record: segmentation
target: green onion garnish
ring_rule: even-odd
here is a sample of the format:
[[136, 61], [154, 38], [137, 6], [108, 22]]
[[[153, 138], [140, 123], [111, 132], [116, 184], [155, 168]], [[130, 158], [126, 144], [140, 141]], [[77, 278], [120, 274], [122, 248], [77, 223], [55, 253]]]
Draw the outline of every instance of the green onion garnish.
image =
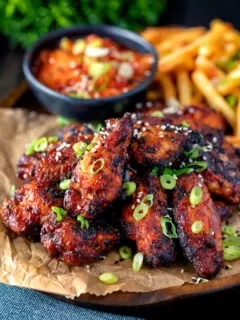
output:
[[143, 264], [144, 257], [143, 253], [139, 252], [136, 254], [135, 255], [133, 259], [132, 267], [135, 272], [138, 272], [141, 268]]
[[79, 221], [81, 225], [81, 229], [85, 228], [88, 229], [89, 228], [89, 224], [88, 220], [86, 220], [83, 216], [79, 215], [77, 217], [77, 221]]
[[182, 124], [183, 127], [189, 128], [190, 127], [189, 123], [188, 123], [185, 121], [183, 121]]
[[59, 186], [61, 190], [68, 190], [70, 186], [71, 180], [72, 179], [64, 179], [64, 180], [60, 182]]
[[10, 194], [11, 196], [15, 193], [16, 189], [16, 186], [14, 185], [11, 186]]
[[126, 195], [129, 196], [133, 195], [135, 193], [136, 189], [136, 183], [131, 181], [132, 182], [126, 182], [122, 185], [122, 189], [125, 189], [126, 191]]
[[195, 186], [191, 191], [189, 199], [192, 206], [193, 205], [199, 205], [197, 204], [201, 203], [202, 198], [203, 194], [202, 195], [202, 190], [199, 186]]
[[150, 176], [157, 176], [158, 174], [159, 168], [156, 166], [154, 166], [150, 174]]
[[160, 220], [163, 233], [163, 234], [169, 238], [178, 238], [175, 225], [174, 224], [172, 221], [171, 217], [168, 215], [165, 216], [160, 218], [162, 219]]
[[98, 278], [99, 280], [105, 284], [112, 285], [110, 284], [114, 284], [118, 282], [118, 277], [112, 273], [104, 272], [106, 273], [102, 273]]
[[50, 136], [52, 137], [48, 137], [48, 142], [51, 143], [58, 141], [58, 137], [56, 136]]
[[37, 141], [38, 140], [33, 140], [28, 146], [26, 151], [26, 155], [29, 156], [31, 156], [35, 151], [35, 145]]
[[195, 159], [195, 158], [199, 157], [200, 151], [203, 149], [199, 146], [195, 146], [188, 152], [184, 152], [185, 155], [191, 159]]
[[143, 198], [141, 202], [142, 203], [150, 208], [151, 206], [152, 208], [153, 202], [153, 198], [154, 198], [153, 194], [149, 194]]
[[56, 206], [52, 206], [51, 210], [52, 208], [52, 210], [56, 215], [56, 221], [62, 221], [62, 219], [63, 217], [61, 216], [66, 216], [67, 215], [67, 211], [62, 208]]
[[159, 111], [155, 111], [150, 114], [152, 118], [153, 117], [160, 117], [160, 118], [164, 116], [163, 112]]
[[144, 203], [140, 203], [135, 209], [133, 213], [133, 216], [136, 221], [139, 221], [143, 219], [147, 214], [149, 210], [149, 206], [148, 206], [145, 204]]
[[119, 250], [119, 254], [121, 258], [125, 260], [126, 259], [130, 259], [132, 255], [132, 249], [127, 246], [121, 246]]
[[228, 246], [230, 247], [225, 247], [224, 250], [224, 260], [228, 261], [235, 260], [240, 258], [240, 247], [234, 246]]
[[81, 141], [79, 142], [78, 142], [73, 145], [73, 149], [77, 157], [81, 157], [87, 150], [88, 147], [87, 143], [86, 143], [82, 141]]
[[228, 95], [227, 97], [226, 95], [226, 100], [230, 106], [230, 107], [234, 108], [236, 106], [237, 100], [238, 99], [237, 96], [233, 95]]
[[195, 172], [201, 172], [207, 169], [208, 165], [207, 162], [203, 161], [197, 161], [193, 162], [187, 165], [186, 167], [189, 168], [193, 168]]
[[100, 77], [107, 74], [106, 73], [112, 68], [112, 63], [108, 62], [93, 62], [90, 66], [88, 72], [91, 77], [96, 80]]
[[72, 123], [76, 121], [74, 119], [70, 119], [60, 116], [57, 118], [57, 124], [62, 127], [63, 127]]
[[103, 161], [105, 160], [101, 158], [97, 160], [91, 165], [90, 169], [90, 173], [94, 175], [96, 174], [104, 168], [105, 161]]
[[38, 139], [35, 144], [34, 149], [37, 152], [43, 152], [47, 149], [48, 143], [48, 141], [46, 137], [41, 137], [43, 138]]
[[160, 176], [160, 182], [163, 188], [167, 190], [172, 190], [176, 185], [176, 179], [172, 176], [168, 174], [163, 174], [165, 175]]
[[192, 224], [191, 229], [194, 234], [196, 234], [200, 233], [203, 229], [203, 222], [198, 220], [196, 221]]
[[222, 227], [222, 231], [224, 235], [228, 236], [232, 236], [236, 235], [236, 228], [234, 226], [230, 225], [225, 225]]

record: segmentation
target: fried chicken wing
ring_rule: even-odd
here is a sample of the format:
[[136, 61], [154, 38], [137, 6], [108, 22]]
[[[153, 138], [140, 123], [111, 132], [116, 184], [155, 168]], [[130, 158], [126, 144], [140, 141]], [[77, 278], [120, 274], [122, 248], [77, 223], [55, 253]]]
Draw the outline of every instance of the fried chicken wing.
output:
[[40, 230], [42, 224], [49, 219], [52, 214], [51, 210], [52, 206], [63, 207], [63, 200], [64, 192], [60, 190], [52, 185], [48, 185], [40, 184], [35, 181], [33, 181], [24, 185], [15, 192], [12, 198], [7, 197], [3, 202], [3, 206], [0, 212], [4, 224], [11, 230], [19, 235], [23, 235], [31, 239], [36, 240], [39, 238]]
[[37, 164], [43, 156], [43, 153], [41, 153], [37, 152], [30, 156], [28, 156], [24, 153], [19, 159], [17, 163], [17, 177], [20, 179], [25, 181], [26, 182], [34, 179], [35, 177], [35, 169]]
[[74, 216], [80, 214], [89, 219], [95, 218], [100, 213], [115, 200], [118, 196], [121, 188], [124, 169], [127, 157], [127, 152], [132, 136], [132, 124], [128, 114], [126, 116], [120, 119], [107, 122], [107, 129], [101, 131], [92, 144], [92, 149], [84, 154], [82, 160], [80, 160], [74, 170], [70, 188], [66, 193], [64, 201], [66, 209]]
[[229, 143], [225, 142], [221, 145], [215, 144], [210, 152], [205, 152], [203, 158], [208, 164], [208, 168], [203, 173], [204, 182], [211, 193], [217, 196], [221, 196], [226, 201], [233, 204], [238, 204], [240, 201], [240, 179], [239, 158], [234, 149]]
[[[136, 120], [141, 120], [148, 123], [153, 126], [160, 125], [164, 122], [170, 123], [174, 125], [179, 125], [183, 122], [187, 122], [192, 130], [198, 130], [202, 131], [206, 125], [207, 126], [219, 130], [225, 131], [226, 127], [226, 122], [221, 114], [212, 109], [208, 107], [200, 106], [186, 106], [175, 110], [174, 108], [174, 112], [167, 112], [170, 110], [167, 108], [159, 110], [157, 108], [153, 109], [152, 108], [148, 108], [141, 110], [136, 115]], [[154, 116], [156, 111], [161, 111], [163, 115], [162, 117]]]
[[118, 243], [120, 239], [119, 231], [115, 229], [104, 221], [93, 221], [89, 222], [89, 228], [81, 229], [79, 222], [69, 217], [65, 217], [62, 222], [57, 222], [53, 219], [49, 222], [44, 224], [41, 231], [41, 241], [44, 247], [52, 258], [59, 258], [59, 259], [70, 265], [80, 265], [92, 262], [100, 258], [105, 254], [113, 249]]
[[72, 138], [73, 138], [75, 142], [75, 137], [79, 135], [80, 136], [85, 136], [85, 139], [88, 140], [92, 137], [94, 133], [92, 129], [86, 124], [75, 123], [71, 123], [71, 124], [65, 126], [59, 129], [58, 128], [57, 136], [59, 140], [62, 140], [66, 142], [72, 142]]
[[[140, 182], [136, 191], [133, 195], [131, 201], [124, 206], [121, 221], [122, 228], [125, 236], [132, 240], [136, 241], [137, 249], [144, 254], [145, 259], [148, 264], [154, 267], [161, 266], [169, 266], [175, 261], [175, 250], [173, 240], [163, 234], [161, 223], [161, 217], [167, 216], [167, 195], [160, 185], [158, 177], [154, 177], [146, 178]], [[140, 201], [148, 195], [153, 195], [153, 202], [145, 217], [138, 221], [135, 220], [133, 214]]]
[[[174, 214], [174, 218], [177, 228], [180, 244], [189, 261], [193, 263], [194, 268], [198, 275], [202, 277], [211, 278], [215, 276], [223, 266], [223, 258], [222, 243], [220, 219], [217, 213], [216, 209], [207, 189], [203, 182], [202, 178], [194, 173], [182, 176], [178, 178], [176, 187], [173, 193]], [[202, 191], [202, 198], [200, 203], [196, 206], [192, 206], [189, 199], [191, 191], [195, 186], [200, 186]], [[191, 230], [193, 225], [196, 221], [202, 223], [202, 228], [195, 233]]]
[[130, 152], [131, 156], [135, 159], [138, 164], [149, 167], [150, 166], [157, 166], [161, 168], [167, 165], [172, 164], [176, 161], [179, 161], [181, 156], [184, 151], [189, 151], [194, 144], [200, 143], [201, 139], [200, 134], [197, 132], [185, 127], [172, 125], [163, 123], [162, 125], [155, 126], [147, 125], [149, 124], [139, 121], [134, 124], [134, 132], [133, 141], [131, 145]]

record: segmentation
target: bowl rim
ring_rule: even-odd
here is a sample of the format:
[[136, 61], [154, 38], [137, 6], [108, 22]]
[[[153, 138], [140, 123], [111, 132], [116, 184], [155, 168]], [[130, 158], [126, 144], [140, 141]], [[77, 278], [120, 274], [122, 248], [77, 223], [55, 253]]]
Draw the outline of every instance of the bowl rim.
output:
[[[28, 49], [24, 55], [23, 62], [23, 72], [28, 82], [37, 89], [44, 92], [52, 97], [60, 99], [71, 104], [82, 103], [90, 105], [94, 105], [97, 103], [111, 103], [121, 101], [142, 92], [152, 81], [156, 72], [158, 63], [158, 56], [154, 47], [142, 37], [138, 34], [132, 31], [117, 26], [102, 24], [91, 24], [89, 25], [76, 25], [71, 27], [58, 29], [50, 32], [41, 37]], [[89, 34], [91, 33], [102, 34], [101, 37], [108, 37], [112, 39], [112, 35], [118, 37], [120, 32], [120, 38], [133, 42], [139, 46], [144, 47], [149, 53], [153, 55], [154, 61], [151, 68], [149, 76], [148, 76], [135, 87], [124, 93], [110, 97], [86, 99], [80, 98], [70, 97], [54, 90], [41, 83], [34, 75], [31, 70], [33, 57], [36, 52], [44, 49], [44, 44], [52, 39], [56, 40], [68, 35], [70, 33], [79, 31], [80, 37], [82, 32], [86, 33], [89, 29]], [[113, 40], [114, 41], [118, 42], [118, 40]], [[125, 47], [129, 48], [126, 44]]]

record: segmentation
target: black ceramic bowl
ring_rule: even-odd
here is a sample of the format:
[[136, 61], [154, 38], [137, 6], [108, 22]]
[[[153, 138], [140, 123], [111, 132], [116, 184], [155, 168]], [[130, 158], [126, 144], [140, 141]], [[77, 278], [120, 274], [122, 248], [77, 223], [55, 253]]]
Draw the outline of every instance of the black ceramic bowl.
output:
[[[75, 26], [70, 28], [57, 30], [49, 33], [34, 44], [25, 55], [23, 63], [23, 71], [26, 78], [37, 99], [50, 111], [71, 118], [82, 120], [104, 119], [115, 115], [120, 111], [125, 111], [129, 110], [138, 102], [143, 100], [147, 88], [153, 79], [157, 66], [157, 54], [154, 48], [140, 36], [136, 33], [113, 26], [105, 25], [91, 25], [87, 26]], [[96, 34], [102, 37], [108, 37], [126, 47], [141, 53], [152, 53], [154, 60], [151, 70], [150, 75], [137, 86], [123, 94], [107, 98], [91, 99], [82, 99], [70, 97], [57, 92], [47, 87], [38, 81], [32, 72], [33, 64], [40, 53], [43, 49], [56, 47], [62, 37], [76, 38], [83, 37], [92, 33]]]

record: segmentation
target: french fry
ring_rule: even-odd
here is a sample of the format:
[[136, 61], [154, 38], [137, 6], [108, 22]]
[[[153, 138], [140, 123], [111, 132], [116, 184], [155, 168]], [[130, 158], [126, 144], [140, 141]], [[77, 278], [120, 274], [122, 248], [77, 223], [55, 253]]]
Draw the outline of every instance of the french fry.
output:
[[240, 64], [239, 66], [228, 74], [227, 75], [219, 84], [217, 87], [218, 92], [224, 96], [230, 94], [239, 86], [240, 76]]
[[197, 89], [195, 85], [193, 85], [193, 91], [191, 104], [197, 105], [201, 105], [202, 104], [203, 96], [199, 90]]
[[191, 57], [197, 54], [198, 48], [209, 39], [211, 35], [207, 32], [206, 33], [191, 43], [183, 47], [178, 49], [175, 51], [164, 57], [159, 61], [158, 68], [160, 72], [167, 72], [171, 71], [177, 66], [185, 59], [189, 59], [189, 57]]
[[179, 98], [181, 105], [190, 105], [191, 103], [192, 97], [191, 90], [192, 92], [191, 84], [188, 72], [183, 70], [179, 70], [176, 74], [177, 89], [178, 91]]
[[225, 136], [226, 141], [233, 145], [235, 148], [239, 148], [240, 146], [240, 136]]
[[157, 74], [157, 79], [160, 83], [162, 87], [163, 91], [163, 93], [165, 104], [169, 99], [173, 98], [176, 98], [176, 89], [172, 79], [171, 78], [168, 74], [160, 73]]
[[235, 133], [234, 131], [235, 135], [235, 136], [240, 137], [240, 90], [238, 90], [240, 89], [236, 90], [235, 94], [236, 94], [238, 101], [237, 99], [236, 112], [236, 122]]
[[211, 61], [205, 57], [201, 56], [198, 56], [196, 59], [196, 68], [201, 71], [209, 78], [216, 78], [220, 79], [220, 80], [225, 78], [225, 73], [221, 70]]
[[164, 40], [168, 38], [169, 38], [169, 36], [177, 34], [182, 32], [183, 28], [175, 27], [149, 27], [142, 32], [141, 35], [143, 37], [148, 41], [155, 45]]
[[211, 107], [216, 110], [222, 113], [231, 126], [234, 128], [235, 124], [235, 114], [233, 110], [227, 103], [224, 99], [217, 91], [214, 87], [211, 82], [202, 71], [198, 70], [194, 71], [192, 75], [192, 79], [195, 85], [198, 89], [203, 95], [206, 99]]

